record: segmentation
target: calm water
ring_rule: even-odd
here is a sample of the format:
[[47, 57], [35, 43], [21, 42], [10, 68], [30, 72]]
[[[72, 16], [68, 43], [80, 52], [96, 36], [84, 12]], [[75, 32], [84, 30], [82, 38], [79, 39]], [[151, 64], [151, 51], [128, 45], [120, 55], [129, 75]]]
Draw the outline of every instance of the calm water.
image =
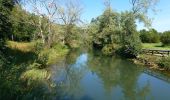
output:
[[61, 100], [169, 100], [170, 98], [170, 83], [168, 82], [169, 78], [159, 73], [152, 73], [148, 70], [145, 70], [141, 67], [136, 65], [129, 61], [114, 57], [105, 57], [100, 55], [96, 55], [93, 53], [75, 53], [73, 52], [62, 62], [58, 64], [54, 65], [49, 69], [51, 69], [53, 86], [56, 87], [56, 91], [55, 89], [56, 94], [52, 96], [52, 99]]
[[[19, 94], [16, 93], [13, 98], [24, 100], [169, 100], [170, 98], [170, 77], [169, 77], [158, 72], [153, 72], [143, 68], [145, 67], [138, 66], [127, 60], [121, 59], [117, 57], [106, 57], [94, 52], [71, 51], [64, 60], [60, 62], [49, 67], [48, 72], [51, 73], [51, 78], [43, 83], [37, 86], [31, 86], [26, 88], [25, 83], [15, 85], [15, 81], [11, 85], [10, 81], [0, 80], [2, 85], [0, 85], [2, 90], [5, 90], [4, 86], [8, 88], [7, 92], [0, 94], [0, 96], [3, 95], [2, 100], [9, 100], [4, 98], [10, 97], [10, 93], [8, 91], [10, 91], [8, 87], [12, 86], [18, 89], [22, 88], [22, 92]], [[9, 88], [12, 90], [14, 88]]]

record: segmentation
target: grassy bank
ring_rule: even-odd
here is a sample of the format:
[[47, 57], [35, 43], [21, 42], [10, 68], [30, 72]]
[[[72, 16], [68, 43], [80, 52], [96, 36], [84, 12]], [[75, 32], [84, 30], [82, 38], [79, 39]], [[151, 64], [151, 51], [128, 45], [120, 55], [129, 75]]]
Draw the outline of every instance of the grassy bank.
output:
[[39, 56], [40, 58], [41, 56], [40, 60], [43, 56], [46, 60], [46, 65], [50, 65], [55, 63], [61, 60], [66, 56], [64, 55], [68, 55], [66, 54], [70, 51], [69, 50], [66, 46], [61, 46], [63, 45], [56, 44], [55, 46], [49, 49], [50, 48], [45, 48], [41, 50], [43, 51], [40, 51]]
[[170, 50], [170, 46], [163, 46], [162, 43], [143, 43], [142, 45], [143, 49], [150, 49], [163, 50]]
[[[23, 80], [21, 81], [30, 82], [26, 85], [30, 84], [38, 82], [36, 81], [46, 80], [50, 78], [50, 73], [46, 70], [48, 66], [57, 62], [61, 60], [66, 56], [69, 51], [69, 50], [67, 47], [60, 44], [57, 44], [50, 48], [48, 48], [44, 46], [42, 46], [42, 44], [37, 41], [35, 42], [23, 42], [7, 41], [6, 44], [6, 46], [10, 52], [8, 56], [11, 56], [11, 65], [15, 68], [22, 65], [22, 66], [23, 70], [20, 73], [19, 79]], [[22, 62], [23, 61], [22, 60], [17, 61], [17, 64], [15, 60], [16, 59], [24, 59], [27, 57], [27, 54], [30, 56], [31, 56], [29, 52], [34, 53], [34, 60], [33, 57], [30, 57], [27, 59], [26, 59], [27, 61]], [[23, 67], [22, 63], [23, 64], [25, 65]], [[26, 56], [22, 56], [25, 55], [26, 55]], [[20, 62], [18, 61], [22, 61]]]
[[35, 45], [34, 47], [35, 43], [36, 42], [19, 42], [11, 41], [7, 41], [6, 44], [7, 47], [14, 50], [18, 50], [24, 52], [33, 52], [35, 49]]
[[58, 61], [56, 60], [61, 60], [61, 58], [62, 58], [68, 53], [69, 49], [65, 46], [58, 44], [55, 45], [51, 48], [49, 48], [43, 47], [41, 44], [39, 49], [37, 46], [37, 41], [33, 42], [19, 42], [11, 41], [7, 41], [6, 44], [7, 47], [12, 50], [16, 50], [20, 51], [24, 53], [31, 52], [37, 53], [37, 56], [41, 59], [47, 60], [46, 62], [47, 64], [45, 65], [49, 65], [54, 63]]
[[[167, 73], [170, 73], [170, 56], [166, 56], [164, 57], [156, 55], [146, 54], [139, 54], [137, 59], [133, 60], [136, 62], [134, 63], [140, 64], [152, 69], [157, 70], [163, 71]], [[170, 50], [170, 46], [163, 46], [162, 43], [144, 43], [142, 44], [143, 48], [144, 49], [148, 49], [163, 50]]]

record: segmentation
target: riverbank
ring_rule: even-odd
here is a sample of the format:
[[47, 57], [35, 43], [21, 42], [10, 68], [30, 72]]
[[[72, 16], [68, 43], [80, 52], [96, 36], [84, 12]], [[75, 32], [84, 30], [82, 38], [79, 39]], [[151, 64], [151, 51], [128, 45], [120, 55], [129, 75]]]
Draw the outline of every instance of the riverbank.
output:
[[60, 60], [60, 58], [64, 57], [69, 51], [69, 48], [63, 45], [59, 44], [54, 45], [53, 47], [49, 48], [44, 47], [43, 44], [39, 43], [39, 41], [29, 42], [19, 42], [11, 41], [7, 41], [6, 43], [6, 47], [9, 49], [16, 51], [16, 50], [21, 52], [23, 53], [27, 53], [31, 52], [36, 54], [38, 58], [43, 59], [39, 57], [45, 57], [44, 61], [45, 59], [46, 61], [46, 65], [50, 65]]
[[[169, 55], [161, 54], [162, 53], [158, 54], [154, 54], [150, 53], [149, 55], [146, 51], [144, 54], [144, 52], [140, 54], [139, 54], [137, 58], [132, 60], [134, 61], [134, 63], [141, 65], [146, 66], [146, 67], [151, 69], [154, 70], [162, 71], [166, 73], [170, 73], [170, 59]], [[163, 44], [161, 43], [142, 43], [142, 48], [145, 50], [156, 50], [160, 51], [159, 50], [161, 51], [166, 50], [164, 51], [170, 50], [170, 46], [163, 46]]]
[[[50, 48], [43, 47], [42, 44], [37, 42], [38, 41], [32, 42], [23, 42], [7, 41], [6, 44], [6, 48], [4, 53], [2, 57], [0, 57], [0, 68], [1, 72], [0, 76], [0, 81], [2, 85], [0, 86], [0, 90], [4, 90], [0, 92], [2, 94], [2, 98], [11, 99], [18, 99], [14, 97], [17, 93], [18, 96], [23, 95], [29, 94], [29, 92], [34, 91], [35, 88], [38, 88], [42, 86], [42, 85], [46, 85], [51, 76], [51, 74], [48, 70], [49, 66], [58, 62], [64, 59], [67, 54], [68, 54], [69, 50], [67, 47], [59, 44], [57, 44]], [[3, 96], [3, 94], [7, 94], [8, 92], [10, 95], [9, 97]], [[11, 91], [11, 87], [15, 87], [12, 89]]]
[[152, 70], [155, 70], [163, 72], [170, 75], [170, 57], [168, 56], [164, 56], [164, 57], [156, 55], [146, 54], [141, 54], [135, 59], [133, 59], [133, 62], [136, 64], [144, 66]]

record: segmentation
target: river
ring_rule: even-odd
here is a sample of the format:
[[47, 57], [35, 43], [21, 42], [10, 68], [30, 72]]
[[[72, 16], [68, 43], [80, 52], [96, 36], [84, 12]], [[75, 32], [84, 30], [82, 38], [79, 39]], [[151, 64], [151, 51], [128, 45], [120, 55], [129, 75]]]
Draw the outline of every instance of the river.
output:
[[137, 65], [132, 62], [128, 60], [117, 57], [108, 57], [104, 56], [99, 53], [96, 53], [92, 51], [89, 52], [85, 51], [83, 52], [74, 50], [67, 55], [65, 59], [49, 67], [48, 70], [51, 74], [51, 78], [48, 81], [46, 85], [44, 85], [40, 88], [36, 88], [29, 92], [29, 94], [21, 96], [23, 99], [36, 100], [93, 100], [169, 100], [170, 96], [170, 77], [167, 76], [159, 72], [154, 72], [141, 66]]
[[85, 52], [84, 53], [80, 53], [76, 54], [73, 53], [68, 56], [64, 61], [58, 64], [53, 65], [51, 68], [52, 76], [52, 80], [56, 86], [57, 92], [57, 96], [53, 99], [60, 100], [168, 100], [170, 97], [170, 84], [169, 77], [165, 76], [160, 73], [156, 72], [152, 72], [149, 70], [140, 66], [135, 65], [131, 61], [123, 59], [116, 57], [109, 57], [103, 56], [99, 54], [95, 54], [94, 52], [89, 53]]

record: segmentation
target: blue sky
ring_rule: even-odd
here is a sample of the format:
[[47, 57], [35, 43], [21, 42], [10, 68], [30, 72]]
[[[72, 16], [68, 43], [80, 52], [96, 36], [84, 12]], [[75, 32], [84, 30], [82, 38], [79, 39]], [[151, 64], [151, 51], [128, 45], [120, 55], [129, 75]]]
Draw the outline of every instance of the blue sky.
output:
[[[152, 26], [154, 28], [160, 32], [161, 32], [165, 31], [170, 30], [170, 0], [160, 0], [157, 5], [156, 8], [158, 10], [157, 14], [153, 13], [154, 12], [149, 12], [149, 17], [153, 19]], [[90, 22], [92, 18], [94, 18], [100, 15], [101, 15], [104, 10], [105, 6], [104, 8], [103, 1], [105, 0], [81, 0], [83, 4], [84, 8], [83, 14], [82, 16], [83, 20], [88, 21], [86, 22]], [[129, 5], [129, 0], [111, 0], [113, 10], [120, 12], [121, 11], [129, 10], [131, 7], [130, 3]], [[138, 24], [138, 30], [144, 28], [142, 24]]]

